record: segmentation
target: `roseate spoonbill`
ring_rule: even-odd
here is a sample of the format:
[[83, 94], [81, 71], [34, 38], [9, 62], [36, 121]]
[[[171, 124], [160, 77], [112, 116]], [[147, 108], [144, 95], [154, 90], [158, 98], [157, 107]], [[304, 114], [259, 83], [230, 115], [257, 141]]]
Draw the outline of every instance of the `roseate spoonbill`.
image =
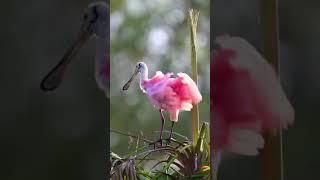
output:
[[213, 112], [212, 121], [213, 148], [216, 153], [214, 156], [214, 169], [217, 169], [221, 152], [225, 150], [245, 155], [251, 155], [253, 156], [258, 154], [258, 149], [263, 148], [264, 144], [262, 133], [273, 133], [282, 128], [287, 129], [288, 125], [293, 123], [294, 119], [294, 110], [287, 98], [282, 88], [275, 72], [271, 65], [257, 52], [257, 50], [245, 40], [239, 37], [221, 36], [216, 38], [215, 43], [216, 48], [211, 60], [211, 112]]
[[104, 2], [97, 2], [89, 5], [85, 11], [83, 16], [83, 20], [79, 35], [77, 39], [73, 44], [67, 51], [60, 62], [47, 74], [41, 83], [41, 89], [45, 91], [50, 91], [56, 89], [60, 84], [64, 75], [67, 66], [71, 61], [83, 44], [93, 36], [95, 36], [96, 42], [95, 67], [95, 78], [98, 85], [100, 89], [104, 91], [109, 98], [109, 59], [108, 55], [109, 49], [109, 6]]
[[162, 145], [162, 136], [164, 125], [164, 120], [163, 111], [169, 112], [169, 117], [172, 123], [170, 133], [168, 140], [172, 139], [172, 132], [174, 123], [178, 121], [179, 110], [190, 111], [194, 105], [198, 104], [202, 99], [202, 97], [195, 83], [187, 74], [183, 73], [178, 73], [176, 78], [170, 77], [174, 74], [172, 73], [163, 74], [161, 71], [157, 71], [155, 76], [150, 79], [148, 77], [148, 70], [147, 65], [143, 62], [138, 62], [136, 66], [135, 70], [133, 74], [127, 83], [123, 86], [123, 90], [127, 90], [129, 87], [134, 77], [138, 74], [140, 75], [140, 88], [147, 96], [149, 100], [154, 107], [159, 110], [161, 119], [160, 142]]

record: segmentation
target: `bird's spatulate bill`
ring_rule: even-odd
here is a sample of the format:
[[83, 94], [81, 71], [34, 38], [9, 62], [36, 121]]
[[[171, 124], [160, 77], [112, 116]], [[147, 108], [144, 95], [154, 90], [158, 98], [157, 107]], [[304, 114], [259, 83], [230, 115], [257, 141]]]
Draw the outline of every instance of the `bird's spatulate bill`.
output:
[[133, 74], [126, 84], [123, 86], [123, 90], [128, 90], [130, 86], [132, 81], [134, 78], [138, 73], [138, 69], [136, 68]]
[[56, 89], [60, 84], [63, 78], [64, 73], [67, 66], [71, 61], [73, 57], [77, 54], [78, 51], [86, 41], [90, 38], [90, 34], [87, 32], [81, 32], [78, 37], [72, 45], [66, 52], [62, 58], [59, 62], [45, 77], [42, 81], [41, 84], [41, 89], [44, 91], [50, 91]]

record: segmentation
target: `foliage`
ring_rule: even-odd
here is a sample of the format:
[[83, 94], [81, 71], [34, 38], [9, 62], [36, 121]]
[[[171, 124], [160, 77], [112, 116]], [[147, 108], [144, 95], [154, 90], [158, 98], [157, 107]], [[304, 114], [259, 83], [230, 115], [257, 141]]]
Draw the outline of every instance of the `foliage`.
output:
[[[153, 145], [156, 145], [156, 141], [140, 147], [136, 146], [136, 151], [127, 155], [127, 156], [122, 157], [110, 151], [111, 171], [110, 173], [111, 179], [128, 179], [132, 180], [139, 179], [147, 180], [160, 179], [168, 180], [175, 179], [209, 179], [210, 171], [209, 163], [210, 159], [209, 139], [208, 130], [208, 123], [203, 123], [197, 143], [194, 147], [190, 141], [183, 142], [173, 139], [169, 142], [167, 141], [165, 146], [156, 146], [156, 148], [149, 148]], [[155, 163], [151, 169], [147, 169], [146, 165], [148, 161], [154, 161]], [[135, 136], [137, 144], [140, 144], [140, 137]]]

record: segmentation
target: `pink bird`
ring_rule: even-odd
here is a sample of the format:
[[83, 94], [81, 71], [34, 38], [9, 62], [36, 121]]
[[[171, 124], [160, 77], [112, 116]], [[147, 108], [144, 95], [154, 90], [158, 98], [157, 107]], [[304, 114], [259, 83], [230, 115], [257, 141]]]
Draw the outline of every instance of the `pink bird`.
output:
[[202, 99], [202, 97], [195, 83], [187, 74], [183, 73], [178, 73], [176, 78], [170, 77], [174, 74], [172, 73], [163, 74], [161, 71], [157, 71], [155, 76], [150, 79], [148, 77], [148, 70], [147, 65], [143, 62], [138, 62], [136, 66], [135, 70], [132, 76], [128, 82], [123, 86], [123, 90], [127, 90], [129, 87], [134, 77], [138, 74], [140, 75], [140, 88], [147, 96], [149, 100], [154, 107], [159, 110], [161, 119], [161, 126], [160, 137], [159, 141], [160, 141], [162, 145], [162, 136], [164, 124], [163, 110], [169, 112], [170, 121], [172, 122], [171, 131], [170, 129], [169, 141], [172, 137], [172, 130], [175, 122], [177, 122], [179, 113], [181, 110], [186, 111], [190, 111], [194, 105], [198, 104]]
[[258, 149], [263, 148], [264, 144], [262, 133], [273, 133], [280, 129], [285, 128], [294, 121], [294, 110], [282, 89], [276, 74], [274, 70], [268, 62], [257, 52], [253, 46], [243, 39], [238, 37], [222, 36], [216, 38], [215, 42], [217, 47], [211, 61], [211, 112], [213, 112], [212, 127], [213, 147], [215, 154], [214, 164], [216, 170], [220, 159], [219, 154], [225, 150], [245, 155], [258, 155]]
[[50, 91], [56, 89], [60, 84], [63, 78], [67, 66], [78, 51], [82, 47], [84, 43], [92, 37], [95, 37], [96, 43], [95, 70], [95, 78], [99, 88], [104, 91], [106, 96], [109, 97], [109, 77], [110, 73], [109, 68], [109, 54], [108, 56], [109, 48], [109, 5], [102, 1], [100, 2], [91, 3], [84, 12], [82, 25], [77, 39], [65, 54], [61, 60], [45, 77], [41, 83], [41, 89], [45, 91]]

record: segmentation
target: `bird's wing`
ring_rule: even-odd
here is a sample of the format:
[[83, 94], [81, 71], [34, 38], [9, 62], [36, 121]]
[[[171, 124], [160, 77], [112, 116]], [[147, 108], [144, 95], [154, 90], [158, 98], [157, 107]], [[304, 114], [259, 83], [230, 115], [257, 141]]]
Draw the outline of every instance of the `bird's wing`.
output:
[[[156, 86], [158, 84], [162, 83], [162, 82], [167, 80], [171, 77], [172, 73], [163, 74], [161, 71], [157, 71], [155, 75], [151, 78], [147, 80], [144, 81], [146, 82], [144, 82], [146, 86], [152, 87]], [[145, 87], [147, 88], [149, 87]]]
[[197, 86], [193, 80], [185, 73], [177, 73], [178, 76], [181, 80], [181, 82], [184, 87], [182, 90], [186, 91], [191, 98], [192, 100], [192, 104], [198, 104], [202, 99], [202, 95], [201, 95]]
[[[225, 49], [230, 49], [235, 51], [235, 56], [230, 62], [233, 68], [237, 71], [248, 71], [250, 80], [255, 92], [258, 104], [261, 108], [259, 109], [263, 111], [270, 117], [269, 121], [264, 121], [270, 123], [269, 125], [275, 125], [280, 123], [281, 127], [286, 127], [289, 122], [289, 124], [293, 123], [294, 117], [294, 111], [285, 94], [283, 90], [277, 77], [276, 73], [270, 64], [260, 55], [256, 49], [245, 40], [239, 37], [222, 36], [216, 39], [216, 43], [221, 47]], [[269, 126], [266, 123], [265, 126]]]
[[177, 108], [180, 102], [180, 100], [177, 95], [172, 89], [169, 85], [168, 87], [166, 82], [162, 82], [164, 83], [160, 83], [153, 87], [148, 89], [147, 92], [147, 94], [152, 104], [161, 109], [167, 110], [167, 111], [175, 109], [180, 109], [178, 108]]

